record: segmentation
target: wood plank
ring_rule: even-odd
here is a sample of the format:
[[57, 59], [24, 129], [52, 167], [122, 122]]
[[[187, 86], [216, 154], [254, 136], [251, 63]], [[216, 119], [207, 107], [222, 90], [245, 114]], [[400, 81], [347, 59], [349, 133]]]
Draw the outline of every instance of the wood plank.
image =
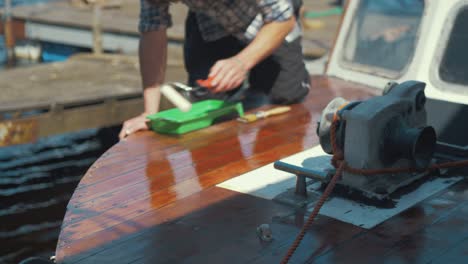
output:
[[[411, 260], [414, 263], [431, 263], [444, 261], [444, 263], [464, 263], [468, 258], [468, 249], [467, 245], [468, 237], [468, 197], [465, 193], [468, 187], [468, 181], [466, 180], [450, 188], [450, 190], [428, 201], [423, 202], [420, 207], [421, 209], [414, 217], [416, 218], [420, 217], [418, 214], [424, 214], [425, 224], [420, 229], [408, 235], [403, 236], [393, 247], [387, 250], [384, 254], [387, 263], [406, 263]], [[440, 210], [446, 211], [434, 217], [435, 213]], [[406, 215], [412, 217], [412, 215]]]
[[[194, 169], [199, 175], [214, 169], [221, 167], [231, 160], [243, 158], [247, 159], [258, 153], [262, 152], [262, 146], [255, 143], [263, 143], [263, 141], [267, 141], [273, 144], [284, 144], [284, 141], [289, 141], [300, 138], [303, 133], [303, 127], [291, 132], [287, 138], [285, 134], [269, 137], [258, 137], [261, 142], [241, 145], [237, 142], [231, 143], [231, 140], [221, 141], [218, 143], [229, 143], [229, 145], [223, 144], [213, 144], [209, 146], [189, 151], [181, 151], [174, 154], [167, 155], [165, 159], [157, 159], [162, 155], [157, 155], [156, 158], [149, 157], [148, 159], [137, 160], [139, 164], [132, 165], [132, 172], [127, 172], [126, 167], [117, 165], [106, 170], [115, 170], [121, 173], [116, 177], [110, 178], [93, 185], [89, 185], [85, 188], [81, 187], [80, 195], [75, 197], [75, 206], [86, 206], [86, 202], [90, 201], [94, 201], [100, 197], [107, 196], [111, 193], [115, 194], [117, 190], [125, 191], [124, 188], [132, 188], [136, 185], [147, 185], [147, 177], [151, 177], [154, 185], [161, 189], [188, 179], [195, 176], [191, 173]], [[251, 149], [252, 153], [247, 153], [242, 149]], [[209, 152], [215, 149], [220, 151]], [[151, 163], [151, 167], [148, 167], [148, 163]], [[96, 170], [92, 173], [99, 173]], [[231, 138], [237, 141], [237, 138]]]
[[[56, 2], [38, 5], [30, 5], [18, 6], [13, 9], [14, 19], [20, 21], [31, 22], [75, 28], [87, 29], [91, 30], [92, 14], [90, 7], [78, 7], [70, 5], [68, 1]], [[139, 0], [128, 0], [120, 2], [122, 3], [115, 8], [107, 8], [102, 11], [102, 28], [104, 32], [115, 33], [131, 36], [138, 38], [139, 34], [137, 30], [138, 25], [139, 5]], [[317, 58], [323, 56], [330, 48], [334, 40], [335, 33], [338, 29], [340, 16], [335, 15], [319, 19], [323, 22], [323, 27], [312, 29], [305, 29], [302, 43], [305, 56], [309, 58]], [[183, 42], [185, 34], [185, 19], [188, 9], [185, 5], [179, 4], [174, 4], [170, 6], [170, 11], [173, 21], [173, 25], [168, 31], [168, 36], [170, 40], [179, 43]], [[308, 10], [312, 10], [316, 11], [331, 8], [329, 1], [322, 0], [318, 1], [304, 1], [304, 7]]]
[[[450, 248], [463, 242], [466, 237], [468, 226], [466, 219], [468, 215], [466, 210], [463, 214], [459, 211], [465, 210], [468, 203], [467, 199], [453, 199], [449, 197], [458, 190], [468, 188], [467, 181], [457, 184], [416, 206], [394, 217], [373, 229], [358, 236], [337, 248], [318, 257], [314, 263], [349, 263], [353, 261], [359, 263], [373, 263], [377, 262], [390, 263], [428, 263]], [[365, 253], [361, 249], [366, 249]]]
[[[68, 27], [73, 27], [91, 29], [92, 21], [92, 9], [90, 6], [82, 8], [70, 5], [67, 1], [55, 1], [57, 2], [37, 5], [30, 5], [18, 6], [13, 9], [14, 18], [29, 21], [48, 24], [62, 25]], [[102, 29], [107, 32], [138, 36], [138, 20], [140, 8], [139, 0], [124, 0], [117, 8], [104, 8], [101, 15], [102, 23]], [[184, 35], [184, 26], [185, 16], [187, 9], [184, 5], [180, 4], [171, 5], [171, 12], [173, 15], [174, 26], [168, 32], [169, 38], [175, 40], [182, 40]], [[117, 17], [120, 19], [115, 19]]]
[[[303, 223], [304, 214], [292, 214], [292, 210], [275, 203], [243, 194], [229, 194], [230, 191], [212, 188], [191, 196], [172, 206], [148, 213], [112, 228], [114, 232], [104, 232], [85, 242], [77, 241], [83, 246], [98, 241], [96, 237], [112, 236], [105, 245], [91, 248], [86, 252], [71, 256], [66, 263], [90, 263], [94, 262], [107, 263], [117, 259], [123, 263], [151, 263], [156, 260], [160, 263], [178, 262], [199, 263], [203, 262], [216, 263], [224, 259], [223, 263], [268, 263], [277, 262], [288, 248]], [[443, 202], [443, 195], [418, 207], [413, 208], [390, 220], [374, 230], [369, 231], [321, 216], [308, 232], [301, 246], [291, 263], [317, 262], [322, 263], [373, 263], [377, 262], [392, 263], [426, 263], [425, 257], [430, 256], [439, 245], [442, 249], [451, 246], [455, 250], [465, 242], [467, 224], [463, 221], [447, 221], [454, 214], [466, 209], [466, 201], [464, 206]], [[272, 228], [275, 239], [271, 244], [260, 243], [255, 235], [255, 227], [262, 223], [270, 223], [273, 219]], [[225, 192], [226, 197], [194, 211], [178, 214], [180, 206], [195, 208], [194, 204], [204, 202], [220, 195]], [[456, 243], [437, 243], [422, 237], [421, 233], [454, 241]], [[169, 217], [163, 223], [159, 214], [170, 215], [179, 214], [174, 218]], [[133, 232], [122, 234], [123, 230], [132, 228]], [[458, 233], [444, 233], [445, 228]], [[414, 255], [414, 251], [418, 249], [423, 252]], [[432, 228], [439, 229], [440, 232], [432, 232]], [[391, 253], [399, 254], [393, 258]], [[444, 225], [440, 225], [441, 221], [446, 221]]]
[[[46, 107], [50, 107], [54, 105], [62, 105], [87, 101], [98, 102], [108, 98], [115, 98], [121, 96], [137, 95], [142, 93], [139, 83], [138, 70], [135, 57], [128, 60], [116, 57], [114, 63], [111, 59], [97, 60], [89, 61], [91, 60], [72, 59], [66, 62], [39, 65], [35, 66], [4, 71], [0, 72], [0, 86], [3, 88], [0, 97], [0, 111], [28, 109]], [[108, 64], [113, 64], [110, 68]], [[10, 80], [16, 80], [14, 83]]]
[[[100, 102], [114, 98], [123, 98], [142, 95], [142, 91], [138, 65], [138, 60], [136, 56], [113, 55], [95, 56], [87, 54], [82, 54], [71, 58], [65, 62], [38, 65], [8, 70], [0, 72], [0, 86], [2, 90], [0, 97], [0, 112], [7, 111], [44, 108], [49, 109], [59, 106], [70, 107], [85, 103]], [[187, 77], [183, 68], [179, 66], [169, 66], [167, 72], [167, 81], [183, 80]]]
[[[123, 263], [150, 263], [150, 259], [159, 263], [177, 262], [182, 259], [190, 263], [206, 262], [211, 263], [255, 263], [261, 255], [263, 260], [268, 259], [266, 263], [277, 262], [279, 255], [283, 252], [276, 250], [288, 247], [291, 239], [297, 232], [301, 225], [300, 221], [295, 225], [278, 221], [272, 225], [275, 237], [273, 244], [261, 243], [255, 235], [255, 228], [262, 223], [270, 223], [272, 215], [280, 217], [291, 214], [291, 210], [273, 202], [217, 188], [211, 188], [203, 192], [192, 196], [177, 205], [163, 208], [158, 212], [152, 212], [132, 220], [146, 226], [152, 221], [151, 228], [144, 228], [128, 235], [109, 238], [109, 243], [101, 247], [94, 247], [87, 252], [72, 256], [66, 263], [90, 263], [94, 261], [107, 263], [111, 261], [110, 256], [117, 254], [116, 258]], [[323, 230], [323, 237], [333, 238], [336, 243], [345, 238], [342, 234], [345, 229], [327, 229], [322, 227], [330, 222], [320, 220], [314, 231]], [[191, 212], [185, 211], [180, 215], [181, 207], [198, 208], [194, 204], [204, 204], [221, 194], [225, 197]], [[175, 218], [170, 217], [164, 222], [155, 225], [154, 221], [160, 221], [159, 213], [166, 215], [179, 215]], [[347, 227], [348, 234], [354, 234], [361, 229], [356, 227]], [[318, 244], [317, 238], [306, 236], [306, 242], [313, 241]], [[122, 224], [115, 229], [114, 235], [125, 228]], [[110, 231], [98, 236], [113, 235]], [[79, 241], [82, 247], [87, 247], [87, 243]], [[292, 217], [303, 219], [301, 214]], [[131, 248], [126, 248], [129, 244], [136, 245]], [[86, 258], [87, 254], [92, 254], [92, 258]], [[92, 242], [96, 243], [94, 239], [90, 239], [88, 243]], [[213, 219], [208, 223], [206, 219]]]
[[[116, 145], [100, 158], [84, 177], [69, 204], [57, 250], [57, 256], [62, 261], [67, 255], [74, 259], [86, 258], [107, 247], [120, 237], [132, 237], [144, 229], [158, 224], [164, 216], [153, 218], [159, 211], [191, 201], [193, 196], [201, 195], [215, 184], [308, 148], [317, 144], [317, 139], [315, 135], [316, 123], [324, 106], [335, 96], [339, 95], [354, 99], [361, 99], [376, 92], [368, 88], [351, 84], [343, 87], [344, 82], [339, 80], [316, 77], [313, 82], [314, 88], [304, 103], [293, 106], [291, 113], [246, 125], [232, 121], [219, 124], [209, 128], [178, 137], [170, 137], [149, 132], [139, 133]], [[297, 230], [286, 226], [281, 228]], [[281, 242], [282, 247], [288, 246]], [[134, 259], [139, 262], [144, 260]]]
[[[157, 223], [161, 223], [172, 220], [195, 211], [199, 208], [203, 208], [216, 203], [224, 199], [228, 199], [232, 193], [224, 192], [219, 194], [213, 194], [205, 196], [200, 193], [193, 194], [189, 199], [185, 199], [189, 202], [179, 204], [179, 210], [172, 210], [174, 206], [170, 205], [163, 209], [168, 213], [162, 218], [152, 216], [156, 211], [151, 211], [141, 216], [145, 220], [151, 220], [151, 222], [143, 221], [138, 223], [135, 221], [121, 221], [119, 227], [111, 228], [108, 230], [102, 230], [96, 233], [94, 237], [99, 237], [100, 239], [79, 240], [75, 241], [61, 240], [58, 245], [57, 257], [62, 259], [66, 257], [68, 262], [70, 263], [77, 259], [82, 259], [84, 255], [90, 254], [101, 251], [103, 244], [109, 242], [117, 240], [122, 234], [124, 232], [128, 233], [130, 238], [132, 233], [144, 228], [149, 227]], [[194, 201], [193, 203], [189, 201]]]
[[[99, 163], [99, 167], [93, 167], [93, 174], [100, 174], [105, 170], [118, 170], [121, 174], [112, 174], [118, 176], [126, 171], [124, 169], [133, 169], [142, 167], [150, 160], [160, 160], [166, 164], [168, 159], [175, 164], [180, 164], [178, 156], [183, 155], [188, 151], [199, 161], [203, 158], [209, 159], [211, 155], [222, 154], [226, 152], [226, 146], [244, 147], [255, 143], [255, 137], [263, 139], [276, 134], [278, 130], [281, 126], [279, 122], [274, 122], [281, 120], [276, 120], [261, 128], [257, 129], [250, 129], [244, 132], [231, 128], [236, 123], [234, 122], [221, 133], [214, 133], [212, 137], [203, 137], [186, 142], [182, 145], [174, 145], [167, 148], [152, 144], [155, 140], [147, 143], [147, 151], [139, 152], [143, 149], [136, 149], [130, 153], [130, 148], [134, 148], [133, 144], [124, 144], [128, 145], [124, 155], [113, 155], [104, 159]], [[94, 181], [89, 181], [83, 182], [83, 186], [79, 185], [81, 189], [97, 183], [94, 178]], [[248, 138], [239, 143], [241, 137]], [[105, 177], [106, 181], [114, 177]], [[131, 164], [126, 163], [122, 164], [123, 161], [131, 162]], [[203, 152], [203, 156], [199, 155]]]
[[[114, 255], [124, 263], [150, 263], [156, 260], [163, 263], [167, 261], [216, 262], [224, 257], [228, 263], [269, 263], [277, 261], [287, 249], [302, 223], [303, 215], [293, 215], [290, 222], [283, 220], [275, 222], [272, 226], [276, 240], [273, 244], [260, 244], [253, 233], [257, 224], [270, 220], [258, 218], [259, 211], [273, 207], [281, 208], [280, 205], [244, 195], [237, 194], [202, 209], [181, 215], [174, 219], [170, 219], [151, 228], [140, 230], [127, 236], [120, 237], [101, 248], [101, 251], [92, 249], [93, 254], [92, 258], [83, 258], [81, 264], [96, 261], [105, 263], [112, 260]], [[456, 201], [448, 202], [444, 196], [451, 195], [449, 191], [440, 197], [427, 202], [422, 206], [415, 207], [396, 217], [374, 230], [368, 231], [321, 216], [309, 231], [300, 249], [291, 263], [301, 263], [307, 261], [322, 263], [373, 263], [377, 262], [394, 263], [427, 263], [426, 257], [433, 255], [436, 249], [445, 249], [452, 244], [444, 242], [437, 248], [437, 244], [427, 246], [428, 237], [421, 237], [421, 233], [434, 237], [449, 239], [455, 241], [453, 250], [460, 250], [458, 245], [465, 243], [466, 233], [462, 232], [464, 225], [463, 221], [449, 222], [441, 226], [440, 221], [445, 221], [455, 214], [459, 214], [462, 207], [466, 211], [466, 201], [464, 206], [457, 205]], [[168, 210], [172, 212], [177, 211], [178, 206], [188, 203], [195, 203], [213, 196], [222, 191], [211, 189], [195, 197], [190, 197], [185, 201], [172, 207], [162, 209], [159, 213]], [[135, 219], [135, 223], [148, 224], [155, 216], [144, 215], [142, 221]], [[284, 210], [272, 213], [271, 217], [278, 217], [291, 212]], [[434, 227], [439, 230], [453, 230], [453, 232], [433, 232]], [[237, 245], [231, 245], [231, 237], [236, 237]], [[114, 232], [122, 231], [122, 225], [118, 224], [121, 228], [115, 227]], [[234, 229], [239, 236], [231, 235]], [[343, 248], [349, 248], [346, 253], [342, 253]], [[366, 248], [366, 254], [362, 253], [362, 248]], [[241, 257], [235, 254], [242, 251]], [[411, 251], [418, 250], [418, 255]], [[451, 263], [464, 263], [457, 261]]]
[[[277, 249], [288, 245], [290, 238], [296, 234], [299, 227], [281, 223], [274, 223], [272, 226], [275, 238], [272, 244], [260, 242], [255, 233], [255, 229], [259, 224], [271, 222], [271, 216], [280, 216], [291, 213], [291, 209], [263, 199], [241, 194], [235, 194], [224, 200], [205, 208], [193, 212], [184, 216], [155, 227], [116, 246], [100, 252], [93, 256], [93, 260], [106, 261], [106, 256], [113, 253], [115, 248], [119, 248], [123, 254], [119, 256], [124, 262], [149, 263], [150, 258], [161, 263], [184, 260], [189, 263], [254, 263], [259, 255], [264, 259], [269, 259], [268, 263], [277, 262], [279, 253]], [[134, 243], [142, 246], [129, 254], [125, 253], [122, 247], [129, 243]], [[146, 243], [149, 239], [153, 245], [162, 245], [160, 249], [150, 252], [151, 244]], [[216, 187], [208, 190], [202, 195], [211, 195], [215, 192], [219, 192]], [[89, 259], [84, 259], [81, 263], [89, 263]], [[144, 250], [148, 254], [144, 255], [138, 254]], [[207, 223], [206, 219], [214, 220]], [[357, 231], [356, 227], [349, 230]], [[181, 241], [180, 237], [188, 238]], [[167, 237], [172, 232], [171, 238]], [[175, 211], [178, 208], [170, 208]], [[297, 217], [302, 218], [302, 214]]]
[[[131, 219], [137, 215], [163, 207], [178, 200], [224, 181], [230, 178], [240, 175], [258, 167], [258, 164], [267, 164], [287, 156], [298, 151], [301, 146], [297, 144], [289, 144], [274, 148], [268, 152], [257, 155], [251, 160], [241, 160], [229, 163], [225, 166], [208, 172], [197, 177], [193, 177], [180, 183], [158, 191], [152, 192], [152, 188], [151, 181], [147, 182], [147, 186], [143, 188], [139, 186], [132, 188], [128, 188], [126, 192], [108, 199], [104, 199], [103, 204], [98, 203], [91, 207], [78, 208], [68, 206], [67, 211], [71, 213], [65, 217], [63, 226], [71, 236], [65, 239], [71, 240], [75, 240], [92, 234], [101, 229], [110, 227], [125, 219]], [[106, 212], [118, 215], [117, 221], [106, 219]], [[67, 235], [63, 234], [64, 240]]]
[[432, 263], [438, 264], [451, 263], [465, 263], [468, 258], [468, 237], [466, 237], [456, 245], [449, 249], [443, 254], [435, 259], [434, 259]]
[[[375, 91], [363, 86], [348, 84], [336, 79], [330, 79], [324, 80], [319, 77], [314, 77], [312, 83], [313, 89], [304, 103], [293, 106], [293, 111], [285, 115], [271, 118], [267, 121], [260, 121], [253, 124], [238, 124], [235, 122], [226, 122], [201, 130], [190, 133], [179, 137], [175, 136], [159, 135], [151, 133], [138, 133], [138, 137], [131, 137], [131, 142], [124, 141], [114, 147], [102, 156], [100, 160], [96, 162], [90, 170], [90, 176], [84, 178], [78, 188], [86, 187], [97, 182], [102, 178], [109, 179], [120, 174], [115, 174], [111, 172], [102, 175], [99, 170], [108, 170], [112, 168], [117, 168], [121, 172], [126, 170], [118, 166], [130, 167], [133, 169], [134, 164], [121, 163], [124, 161], [129, 162], [134, 162], [141, 158], [147, 159], [150, 154], [152, 159], [159, 155], [171, 155], [179, 151], [188, 150], [192, 151], [198, 147], [207, 146], [221, 140], [225, 140], [234, 136], [239, 137], [242, 142], [251, 142], [242, 138], [249, 138], [258, 131], [265, 133], [283, 131], [284, 126], [283, 122], [287, 120], [294, 120], [296, 113], [309, 112], [310, 117], [304, 117], [311, 119], [305, 126], [315, 126], [318, 119], [318, 115], [328, 102], [335, 97], [340, 96], [353, 100], [359, 100], [364, 98], [370, 94], [375, 94]], [[267, 106], [260, 109], [270, 108], [273, 106]], [[233, 128], [234, 123], [236, 128]]]
[[[236, 149], [236, 151], [226, 156], [219, 156], [218, 163], [211, 157], [210, 152], [206, 152], [204, 148], [200, 150], [188, 149], [195, 159], [191, 160], [187, 160], [188, 164], [176, 160], [170, 162], [178, 165], [174, 167], [161, 155], [157, 155], [155, 159], [146, 157], [139, 163], [121, 163], [129, 166], [128, 170], [128, 174], [125, 173], [126, 169], [118, 166], [116, 171], [123, 172], [117, 174], [118, 179], [114, 181], [104, 181], [102, 185], [93, 186], [90, 191], [86, 188], [74, 194], [73, 205], [76, 208], [86, 207], [90, 204], [100, 204], [99, 210], [108, 210], [119, 200], [118, 204], [126, 200], [128, 189], [137, 191], [141, 188], [145, 188], [148, 184], [148, 180], [153, 181], [151, 175], [156, 175], [160, 180], [156, 181], [153, 185], [157, 182], [160, 189], [164, 188], [187, 179], [195, 177], [223, 165], [226, 161], [238, 159], [242, 158], [237, 141], [237, 136], [230, 147]], [[272, 138], [260, 137], [255, 143], [257, 151], [261, 152], [262, 148], [269, 148], [270, 145], [277, 145], [284, 135], [279, 132], [275, 142]], [[309, 130], [313, 132], [308, 135], [304, 135], [298, 129], [298, 137], [312, 137], [315, 132], [315, 120]], [[157, 168], [158, 172], [155, 174], [147, 170], [146, 163], [151, 163], [151, 167]], [[285, 120], [281, 119], [270, 121], [276, 124], [284, 124]], [[114, 174], [108, 168], [104, 168], [102, 173]], [[93, 169], [88, 174], [92, 176], [100, 173]], [[211, 148], [217, 148], [217, 144], [212, 144]], [[295, 133], [293, 129], [286, 133]], [[296, 152], [303, 149], [298, 146]], [[107, 179], [113, 179], [113, 176], [108, 176]], [[85, 177], [80, 185], [89, 177]], [[128, 181], [128, 185], [120, 185]], [[251, 157], [243, 155], [245, 159]], [[90, 193], [98, 193], [94, 196]], [[299, 119], [303, 122], [308, 120]], [[286, 115], [282, 118], [289, 118]], [[111, 184], [116, 181], [118, 184]], [[161, 159], [160, 163], [156, 159]], [[175, 179], [177, 175], [182, 175]], [[286, 131], [280, 129], [277, 131]], [[310, 126], [308, 122], [306, 126]], [[206, 141], [210, 141], [207, 137]], [[182, 170], [176, 171], [180, 168]]]
[[[174, 219], [148, 229], [138, 235], [134, 236], [124, 243], [118, 243], [115, 248], [123, 249], [127, 243], [135, 243], [140, 246], [134, 247], [128, 255], [124, 249], [119, 256], [125, 264], [134, 261], [140, 262], [147, 258], [156, 259], [161, 263], [176, 261], [180, 257], [185, 258], [190, 262], [194, 262], [201, 251], [210, 255], [210, 263], [216, 263], [216, 260], [222, 260], [224, 254], [215, 255], [224, 252], [213, 250], [212, 246], [218, 245], [217, 249], [222, 249], [224, 245], [241, 244], [247, 248], [251, 248], [249, 244], [243, 243], [252, 239], [256, 240], [255, 229], [258, 223], [269, 221], [269, 214], [284, 213], [287, 209], [279, 205], [269, 203], [264, 200], [243, 195], [238, 195], [222, 189], [208, 191], [197, 198], [198, 202], [210, 196], [217, 194], [229, 195], [229, 197], [180, 217]], [[100, 261], [106, 261], [107, 250], [97, 253], [94, 260], [83, 259], [83, 263], [89, 263], [95, 260]], [[236, 256], [232, 253], [224, 256], [227, 260], [233, 256], [242, 263], [242, 258], [248, 258], [248, 255]], [[205, 221], [206, 217], [213, 219], [215, 224], [211, 224]], [[162, 245], [150, 253], [152, 245]], [[178, 211], [177, 206], [165, 210]], [[147, 256], [138, 254], [143, 251], [148, 252]], [[243, 223], [243, 228], [239, 228], [238, 223]], [[158, 217], [154, 215], [146, 221]], [[183, 237], [188, 238], [193, 238], [197, 239], [178, 239]], [[174, 250], [177, 243], [179, 250]], [[244, 238], [238, 239], [237, 234]], [[112, 253], [114, 247], [110, 247]], [[227, 206], [231, 210], [226, 210]], [[168, 238], [169, 235], [174, 239]], [[185, 201], [191, 203], [192, 201]], [[151, 243], [144, 242], [151, 241]]]

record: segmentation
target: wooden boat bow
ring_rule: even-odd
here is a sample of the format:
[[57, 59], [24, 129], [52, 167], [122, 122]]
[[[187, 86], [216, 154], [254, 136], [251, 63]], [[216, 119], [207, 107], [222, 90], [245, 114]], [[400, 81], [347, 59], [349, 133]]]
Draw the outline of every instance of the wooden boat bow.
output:
[[[332, 78], [313, 76], [312, 90], [304, 102], [293, 106], [289, 113], [247, 124], [239, 123], [234, 120], [225, 122], [178, 137], [160, 135], [152, 132], [138, 133], [112, 147], [91, 167], [79, 184], [69, 204], [64, 220], [56, 252], [57, 263], [217, 263], [278, 263], [304, 222], [304, 214], [286, 206], [267, 200], [216, 187], [215, 185], [224, 181], [317, 145], [316, 124], [321, 111], [332, 98], [340, 96], [353, 100], [362, 99], [376, 93], [373, 89]], [[445, 192], [389, 220], [370, 231], [323, 216], [311, 228], [293, 260], [301, 263], [313, 260], [332, 263], [371, 262], [380, 259], [383, 254], [400, 261], [425, 259], [435, 252], [443, 253], [447, 245], [427, 244], [435, 239], [455, 239], [461, 242], [468, 230], [468, 225], [463, 224], [468, 218], [468, 204], [460, 186], [467, 186], [466, 181], [453, 186], [450, 192]], [[271, 223], [274, 240], [270, 243], [263, 242], [255, 235], [256, 228], [263, 223]], [[450, 254], [461, 257], [464, 253], [460, 245], [451, 249]], [[441, 224], [445, 233], [437, 238], [423, 230], [442, 230]]]

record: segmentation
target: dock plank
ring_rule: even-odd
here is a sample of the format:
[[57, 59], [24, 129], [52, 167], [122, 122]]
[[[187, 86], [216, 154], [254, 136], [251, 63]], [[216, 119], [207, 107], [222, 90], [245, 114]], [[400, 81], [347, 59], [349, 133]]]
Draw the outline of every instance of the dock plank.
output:
[[[13, 9], [14, 18], [27, 21], [61, 25], [68, 27], [91, 28], [92, 22], [92, 8], [89, 6], [79, 7], [70, 5], [68, 1], [57, 1], [51, 3], [43, 4], [18, 6]], [[138, 35], [138, 19], [140, 8], [139, 0], [126, 0], [120, 2], [120, 4], [113, 8], [104, 8], [101, 17], [102, 25], [102, 29], [107, 32]], [[168, 32], [170, 38], [174, 40], [182, 40], [184, 35], [184, 19], [187, 9], [181, 4], [176, 4], [171, 6], [171, 12], [178, 15], [174, 15], [174, 25]]]
[[[0, 97], [0, 112], [7, 111], [38, 109], [44, 108], [48, 109], [57, 106], [64, 106], [83, 103], [97, 102], [114, 98], [141, 97], [142, 91], [139, 71], [138, 60], [136, 56], [117, 55], [95, 56], [85, 54], [72, 57], [69, 61], [45, 64], [0, 71], [0, 86], [2, 90]], [[167, 72], [167, 81], [184, 80], [186, 75], [184, 69], [178, 66], [169, 66]]]
[[[13, 9], [13, 15], [16, 20], [60, 26], [64, 27], [77, 28], [90, 30], [92, 25], [92, 9], [89, 7], [79, 7], [71, 5], [66, 1], [58, 1], [45, 4], [18, 6]], [[139, 34], [138, 30], [139, 0], [124, 0], [113, 8], [103, 9], [101, 17], [103, 32], [121, 34], [138, 38]], [[315, 58], [323, 56], [330, 48], [335, 38], [335, 34], [338, 29], [340, 17], [339, 15], [325, 17], [320, 19], [323, 25], [319, 28], [312, 29], [304, 28], [303, 47], [304, 54], [309, 58]], [[185, 33], [185, 19], [188, 9], [183, 4], [177, 3], [171, 5], [170, 10], [173, 21], [173, 25], [168, 31], [168, 37], [173, 42], [183, 43]], [[304, 9], [316, 11], [323, 10], [331, 7], [329, 1], [323, 0], [318, 1], [304, 1]], [[177, 54], [178, 59], [181, 59], [181, 46], [173, 49], [172, 53]]]

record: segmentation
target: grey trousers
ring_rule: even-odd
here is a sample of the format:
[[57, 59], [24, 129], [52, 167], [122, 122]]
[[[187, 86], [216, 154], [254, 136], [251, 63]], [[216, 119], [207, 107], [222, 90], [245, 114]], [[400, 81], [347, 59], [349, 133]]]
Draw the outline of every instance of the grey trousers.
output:
[[[301, 39], [297, 39], [289, 43], [285, 41], [274, 53], [254, 67], [250, 72], [248, 81], [249, 85], [249, 89], [254, 89], [257, 94], [260, 92], [267, 95], [272, 103], [281, 104], [290, 104], [299, 102], [308, 94], [310, 87], [310, 78], [305, 66], [302, 50]], [[244, 48], [246, 45], [233, 36], [225, 37], [215, 41], [208, 42], [203, 39], [199, 30], [195, 13], [189, 12], [186, 22], [186, 32], [184, 48], [184, 54], [185, 66], [189, 76], [188, 84], [192, 86], [196, 85], [196, 79], [206, 79], [210, 69], [216, 61], [233, 56]], [[200, 90], [199, 95], [195, 94], [195, 101], [212, 98], [227, 100], [239, 91], [235, 90], [221, 94], [212, 94], [205, 90]]]

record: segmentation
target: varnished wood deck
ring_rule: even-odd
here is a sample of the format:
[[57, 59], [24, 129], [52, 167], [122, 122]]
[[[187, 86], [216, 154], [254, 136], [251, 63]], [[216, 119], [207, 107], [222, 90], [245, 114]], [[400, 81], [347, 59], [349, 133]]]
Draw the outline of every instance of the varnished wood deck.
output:
[[[164, 136], [150, 132], [138, 133], [112, 147], [90, 169], [80, 183], [68, 206], [56, 252], [58, 263], [278, 263], [292, 242], [304, 221], [304, 215], [274, 202], [214, 187], [221, 182], [282, 158], [317, 145], [316, 124], [321, 111], [332, 98], [340, 96], [353, 100], [364, 98], [373, 93], [371, 89], [347, 84], [342, 80], [314, 77], [312, 92], [304, 103], [295, 105], [290, 113], [249, 124], [245, 124], [229, 121], [179, 137]], [[372, 230], [365, 230], [336, 220], [321, 216], [309, 231], [291, 263], [315, 262], [322, 263], [465, 263], [468, 255], [468, 184], [466, 180], [387, 221]], [[273, 243], [261, 243], [254, 230], [262, 223], [271, 223], [274, 239]]]

